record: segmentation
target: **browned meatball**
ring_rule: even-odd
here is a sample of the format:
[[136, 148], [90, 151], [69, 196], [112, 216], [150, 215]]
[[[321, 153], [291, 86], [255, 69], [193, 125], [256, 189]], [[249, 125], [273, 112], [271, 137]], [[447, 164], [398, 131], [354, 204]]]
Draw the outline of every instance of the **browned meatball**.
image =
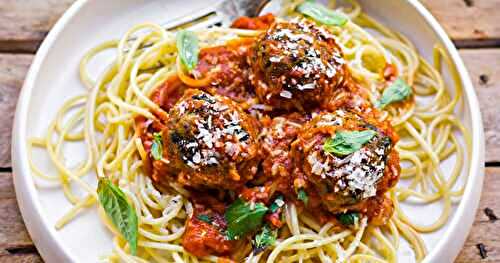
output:
[[[361, 211], [367, 211], [367, 207], [363, 207], [363, 204], [370, 204], [366, 200], [382, 195], [397, 182], [400, 171], [398, 154], [394, 148], [397, 137], [386, 123], [381, 123], [372, 118], [362, 117], [352, 112], [344, 110], [338, 110], [332, 113], [322, 113], [318, 115], [305, 125], [293, 146], [292, 152], [296, 158], [295, 162], [299, 165], [298, 169], [303, 176], [301, 180], [305, 180], [305, 189], [313, 195], [319, 197], [322, 205], [331, 212], [336, 213], [351, 209]], [[325, 142], [344, 132], [373, 131], [372, 138], [360, 145], [360, 149], [344, 154], [324, 150]]]
[[153, 163], [155, 167], [153, 177], [159, 180], [165, 176], [172, 178], [180, 184], [196, 188], [209, 188], [236, 189], [252, 178], [256, 173], [259, 160], [255, 120], [244, 112], [231, 100], [222, 96], [214, 96], [198, 90], [187, 90], [181, 98], [170, 111], [166, 128], [162, 131], [163, 145], [163, 159]]
[[302, 110], [318, 106], [332, 97], [335, 90], [345, 83], [347, 70], [340, 47], [336, 43], [332, 35], [323, 27], [318, 26], [306, 20], [295, 20], [290, 22], [280, 22], [273, 24], [267, 32], [261, 35], [257, 41], [251, 59], [253, 74], [252, 81], [256, 89], [256, 94], [261, 101], [278, 109], [295, 109]]

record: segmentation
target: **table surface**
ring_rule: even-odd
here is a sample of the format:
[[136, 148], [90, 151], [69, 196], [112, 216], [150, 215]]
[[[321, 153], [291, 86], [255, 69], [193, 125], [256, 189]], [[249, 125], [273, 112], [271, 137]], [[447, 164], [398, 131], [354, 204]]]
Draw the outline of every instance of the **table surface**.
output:
[[[458, 48], [471, 75], [479, 100], [484, 123], [486, 143], [486, 177], [480, 205], [472, 230], [456, 262], [500, 262], [500, 220], [495, 220], [493, 216], [488, 216], [484, 209], [488, 208], [500, 217], [500, 192], [500, 107], [497, 102], [500, 98], [500, 0], [421, 0], [424, 4], [436, 17], [446, 30]], [[0, 168], [0, 262], [42, 262], [27, 232], [19, 212], [13, 187], [10, 150], [12, 124], [17, 98], [36, 49], [59, 17], [75, 0], [0, 0], [0, 113]], [[487, 251], [487, 258], [481, 258], [477, 244], [483, 244]]]

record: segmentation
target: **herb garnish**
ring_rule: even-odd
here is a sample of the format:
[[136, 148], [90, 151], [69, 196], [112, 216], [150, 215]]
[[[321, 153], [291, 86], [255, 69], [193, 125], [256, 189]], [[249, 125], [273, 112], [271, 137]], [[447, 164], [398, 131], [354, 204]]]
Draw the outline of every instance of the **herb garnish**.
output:
[[350, 212], [350, 213], [339, 214], [336, 216], [339, 221], [344, 225], [353, 225], [357, 223], [355, 222], [358, 222], [360, 216], [359, 213], [354, 212]]
[[193, 70], [197, 65], [198, 63], [199, 48], [198, 39], [196, 35], [190, 31], [184, 30], [177, 33], [176, 38], [177, 47], [178, 51], [178, 55], [180, 56], [181, 61], [184, 66], [189, 72]]
[[269, 209], [271, 213], [275, 213], [278, 209], [284, 205], [283, 195], [279, 195], [270, 206]]
[[209, 224], [213, 223], [212, 222], [211, 218], [207, 215], [203, 214], [202, 215], [198, 215], [197, 218], [198, 219], [201, 221], [205, 222]]
[[413, 92], [410, 86], [401, 78], [397, 78], [391, 85], [384, 90], [380, 99], [380, 100], [375, 103], [375, 106], [380, 109], [384, 108], [388, 105], [395, 102], [399, 102], [404, 100], [408, 98]]
[[318, 22], [326, 25], [341, 26], [345, 25], [348, 21], [347, 16], [343, 15], [320, 4], [310, 1], [306, 1], [301, 4], [297, 6], [296, 11], [300, 13], [313, 19]]
[[152, 157], [156, 160], [161, 160], [163, 157], [163, 146], [162, 135], [159, 133], [153, 133], [153, 140], [151, 148], [151, 153]]
[[253, 242], [252, 240], [253, 250], [254, 254], [257, 254], [263, 251], [268, 247], [274, 244], [277, 238], [277, 229], [273, 230], [267, 225], [265, 225], [262, 229], [262, 231], [256, 235], [255, 236]]
[[337, 131], [333, 138], [328, 138], [325, 142], [323, 146], [323, 150], [329, 153], [333, 153], [337, 155], [342, 156], [348, 155], [354, 152], [359, 150], [362, 146], [373, 138], [376, 134], [376, 132], [372, 130], [365, 130], [363, 131]]
[[268, 209], [264, 204], [260, 203], [248, 203], [239, 198], [231, 205], [227, 209], [224, 216], [227, 222], [227, 226], [226, 237], [230, 240], [234, 240], [238, 239], [242, 237], [248, 233], [253, 231], [260, 227], [263, 221], [264, 216], [268, 210]]
[[107, 178], [100, 178], [99, 181], [97, 191], [100, 202], [106, 214], [110, 218], [114, 225], [127, 241], [128, 241], [132, 255], [136, 255], [137, 251], [138, 227], [138, 219], [135, 210], [128, 202], [127, 198], [120, 188], [116, 186]]
[[308, 196], [306, 192], [303, 188], [300, 188], [298, 191], [297, 196], [299, 200], [301, 200], [306, 206], [308, 203]]

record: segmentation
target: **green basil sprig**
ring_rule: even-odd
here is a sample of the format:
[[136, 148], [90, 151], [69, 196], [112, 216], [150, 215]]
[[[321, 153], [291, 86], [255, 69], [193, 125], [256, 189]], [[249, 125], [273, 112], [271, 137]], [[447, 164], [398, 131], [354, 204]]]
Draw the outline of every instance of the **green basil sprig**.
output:
[[372, 130], [366, 130], [362, 131], [337, 131], [334, 138], [328, 138], [325, 142], [323, 146], [324, 151], [329, 153], [333, 153], [337, 155], [342, 156], [348, 155], [360, 149], [366, 143], [373, 138], [376, 134], [376, 132]]
[[237, 199], [234, 203], [229, 206], [226, 211], [224, 216], [227, 222], [227, 226], [226, 237], [230, 240], [234, 240], [238, 239], [242, 237], [248, 233], [255, 230], [260, 227], [263, 221], [264, 216], [268, 210], [268, 209], [264, 204], [260, 203], [251, 204], [246, 202], [241, 199]]
[[191, 31], [184, 30], [177, 33], [176, 38], [177, 47], [178, 51], [178, 55], [180, 56], [181, 61], [184, 66], [189, 72], [193, 70], [197, 66], [198, 62], [199, 50], [199, 45], [197, 36]]
[[349, 213], [339, 214], [335, 217], [344, 225], [353, 225], [358, 221], [360, 216], [359, 213], [353, 212]]
[[213, 223], [212, 222], [211, 218], [207, 215], [203, 214], [202, 215], [198, 215], [197, 218], [198, 219], [201, 221], [205, 222], [209, 224]]
[[267, 225], [265, 225], [262, 229], [262, 231], [256, 235], [255, 236], [253, 242], [252, 241], [254, 255], [255, 254], [257, 254], [263, 251], [268, 247], [272, 245], [276, 242], [277, 236], [277, 230], [273, 230]]
[[347, 17], [320, 4], [310, 1], [306, 1], [296, 7], [296, 11], [302, 14], [311, 18], [320, 23], [327, 25], [337, 26], [341, 26], [345, 25], [348, 21]]
[[403, 101], [412, 95], [412, 90], [410, 86], [401, 78], [397, 78], [390, 86], [385, 89], [379, 101], [376, 102], [375, 105], [377, 108], [382, 109], [391, 103]]
[[298, 199], [301, 200], [306, 206], [308, 203], [308, 195], [306, 191], [302, 188], [301, 187], [298, 191], [297, 196]]
[[162, 135], [159, 133], [154, 133], [153, 135], [153, 139], [151, 149], [151, 153], [152, 157], [156, 160], [161, 160], [163, 157], [163, 146]]
[[274, 213], [285, 204], [284, 199], [283, 201], [284, 197], [282, 195], [278, 195], [280, 196], [277, 196], [273, 203], [270, 205], [269, 210], [272, 213]]
[[128, 202], [127, 198], [120, 188], [116, 186], [107, 178], [100, 178], [99, 181], [97, 191], [99, 200], [107, 215], [110, 218], [114, 225], [127, 241], [128, 241], [132, 255], [136, 255], [137, 251], [138, 227], [138, 219], [135, 210]]

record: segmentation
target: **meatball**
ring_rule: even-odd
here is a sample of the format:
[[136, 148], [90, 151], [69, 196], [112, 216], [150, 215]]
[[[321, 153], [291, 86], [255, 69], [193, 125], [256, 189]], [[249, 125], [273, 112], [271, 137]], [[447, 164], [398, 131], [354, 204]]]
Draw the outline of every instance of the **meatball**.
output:
[[336, 43], [332, 34], [323, 28], [305, 20], [295, 20], [290, 22], [278, 22], [273, 24], [267, 32], [258, 38], [251, 57], [251, 61], [253, 74], [251, 80], [256, 89], [256, 94], [261, 101], [278, 109], [288, 110], [293, 109], [304, 110], [309, 108], [316, 107], [332, 97], [335, 90], [344, 85], [348, 72], [341, 49]]
[[252, 178], [256, 174], [259, 161], [258, 155], [257, 130], [256, 120], [246, 114], [233, 102], [229, 98], [217, 95], [213, 96], [199, 90], [190, 89], [185, 92], [183, 96], [173, 107], [170, 111], [166, 127], [162, 132], [163, 148], [163, 159], [155, 162], [156, 173], [153, 178], [160, 181], [163, 176], [169, 177], [181, 184], [195, 188], [207, 188], [236, 189]]
[[[293, 184], [297, 185], [297, 181], [304, 181], [306, 191], [318, 196], [323, 207], [333, 213], [340, 213], [350, 209], [365, 212], [369, 209], [365, 207], [371, 202], [363, 202], [382, 195], [398, 181], [400, 170], [398, 152], [393, 148], [398, 139], [396, 135], [387, 123], [378, 121], [371, 117], [365, 117], [346, 110], [337, 110], [331, 113], [320, 113], [304, 126], [293, 146], [292, 151], [296, 159], [298, 174], [302, 174], [302, 178], [296, 179]], [[367, 130], [374, 131], [372, 137], [355, 148], [342, 154], [325, 149], [325, 143], [342, 133], [357, 131], [358, 132]]]

